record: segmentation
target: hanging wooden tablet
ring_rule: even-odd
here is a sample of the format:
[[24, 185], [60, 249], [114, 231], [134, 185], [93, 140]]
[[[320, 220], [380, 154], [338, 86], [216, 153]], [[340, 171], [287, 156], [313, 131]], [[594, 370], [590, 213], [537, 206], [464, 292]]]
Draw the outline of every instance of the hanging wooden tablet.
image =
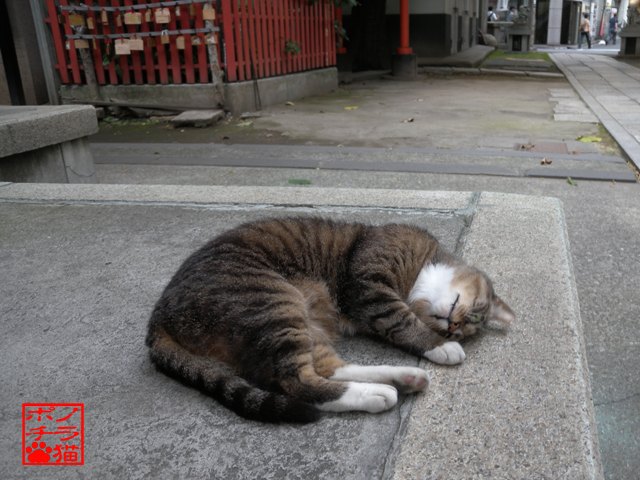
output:
[[184, 50], [185, 48], [185, 41], [183, 36], [178, 36], [176, 39], [176, 47], [181, 50]]
[[156, 46], [156, 41], [154, 37], [148, 37], [146, 41], [147, 47], [152, 48]]
[[151, 22], [152, 20], [152, 10], [148, 8], [145, 11], [145, 22]]
[[95, 27], [94, 21], [92, 17], [87, 17], [86, 22], [87, 28], [91, 30], [93, 30]]
[[88, 49], [89, 47], [89, 43], [87, 40], [83, 39], [77, 39], [74, 41], [74, 45], [76, 49]]
[[189, 15], [193, 17], [194, 16], [196, 15], [196, 8], [194, 4], [190, 4], [189, 7]]
[[128, 55], [131, 53], [131, 49], [128, 42], [123, 39], [117, 39], [115, 42], [115, 54], [118, 55]]
[[109, 19], [107, 11], [103, 10], [101, 13], [101, 20], [104, 26], [109, 24]]
[[128, 25], [140, 25], [142, 22], [141, 13], [139, 12], [127, 12], [124, 16], [124, 23]]
[[[111, 51], [111, 43], [105, 43], [105, 53], [106, 55], [110, 55]], [[109, 40], [106, 41], [109, 42]]]
[[175, 10], [175, 14], [176, 18], [179, 18], [181, 15], [181, 10], [180, 6], [176, 6]]
[[203, 16], [203, 20], [215, 20], [216, 16], [216, 12], [214, 8], [208, 7], [210, 8], [204, 8], [202, 12]]
[[116, 25], [117, 27], [121, 27], [122, 25], [122, 17], [120, 13], [119, 12], [116, 16]]
[[197, 35], [195, 35], [191, 37], [191, 45], [197, 46], [203, 44], [201, 37]]
[[170, 41], [170, 37], [168, 33], [163, 32], [160, 37], [162, 45], [163, 44], [168, 44]]
[[209, 45], [213, 44], [217, 44], [217, 38], [215, 34], [210, 34], [205, 36], [205, 43]]
[[129, 45], [131, 51], [143, 51], [144, 49], [144, 43], [142, 39], [140, 38], [133, 38], [128, 40]]
[[170, 22], [170, 12], [168, 8], [160, 8], [156, 10], [155, 11], [155, 23], [160, 24], [165, 24]]
[[96, 38], [92, 39], [92, 46], [93, 50], [97, 50], [98, 49], [98, 45], [96, 39], [94, 39]]
[[85, 25], [85, 21], [83, 16], [75, 14], [71, 14], [70, 16], [69, 14], [69, 24], [72, 26], [83, 26]]
[[65, 48], [66, 50], [70, 50], [71, 48], [71, 41], [69, 40], [68, 39], [65, 43]]
[[66, 19], [64, 15], [62, 14], [58, 14], [58, 23], [60, 24], [64, 24], [66, 23]]

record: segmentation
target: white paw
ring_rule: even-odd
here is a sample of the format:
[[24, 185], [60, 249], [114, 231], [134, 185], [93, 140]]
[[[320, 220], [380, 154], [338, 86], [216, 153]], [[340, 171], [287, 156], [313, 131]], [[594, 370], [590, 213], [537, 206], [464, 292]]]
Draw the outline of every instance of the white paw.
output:
[[466, 354], [458, 342], [446, 342], [441, 346], [437, 347], [424, 353], [424, 356], [432, 362], [440, 364], [451, 365], [462, 363], [466, 358]]
[[393, 407], [397, 402], [398, 395], [396, 389], [388, 385], [380, 384], [370, 384], [349, 382], [349, 386], [347, 390], [340, 399], [322, 404], [318, 405], [321, 410], [337, 412], [352, 411], [365, 411], [371, 413], [379, 413]]
[[419, 368], [411, 367], [394, 367], [392, 382], [398, 391], [404, 394], [419, 391], [426, 390], [430, 382], [430, 379], [427, 371]]
[[337, 369], [331, 379], [335, 380], [374, 383], [383, 383], [395, 386], [397, 390], [403, 393], [408, 393], [427, 389], [430, 380], [428, 374], [425, 370], [414, 367], [400, 367], [383, 365], [379, 366], [346, 365]]

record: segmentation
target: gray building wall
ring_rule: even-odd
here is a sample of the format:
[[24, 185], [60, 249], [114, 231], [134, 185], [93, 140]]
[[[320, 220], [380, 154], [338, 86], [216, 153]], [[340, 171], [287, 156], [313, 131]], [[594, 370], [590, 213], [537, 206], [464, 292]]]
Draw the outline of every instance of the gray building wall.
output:
[[11, 104], [11, 100], [8, 94], [7, 75], [14, 75], [20, 81], [24, 95], [24, 102], [28, 105], [37, 105], [47, 103], [49, 99], [42, 64], [39, 45], [32, 14], [30, 2], [26, 0], [4, 0], [6, 7], [13, 40], [13, 47], [18, 61], [18, 72], [5, 70], [6, 63], [3, 61], [0, 71], [0, 104]]

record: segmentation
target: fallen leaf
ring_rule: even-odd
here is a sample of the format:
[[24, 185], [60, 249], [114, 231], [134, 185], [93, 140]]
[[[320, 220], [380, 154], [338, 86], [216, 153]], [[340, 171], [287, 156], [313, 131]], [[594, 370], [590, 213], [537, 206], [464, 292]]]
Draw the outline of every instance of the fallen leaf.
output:
[[325, 113], [323, 111], [319, 111], [319, 113]]
[[576, 151], [573, 151], [569, 153], [572, 155], [580, 155], [580, 152]]
[[586, 143], [597, 142], [601, 142], [602, 139], [598, 137], [582, 137], [582, 136], [575, 139]]
[[522, 150], [528, 150], [532, 149], [535, 145], [531, 144], [523, 144], [525, 145], [521, 145], [520, 148]]
[[610, 187], [614, 187], [616, 184], [615, 180], [612, 180], [612, 185], [611, 183]]
[[289, 179], [288, 181], [290, 184], [303, 185], [311, 184], [312, 182], [308, 180], [304, 179]]
[[343, 145], [342, 144], [338, 144], [337, 147], [343, 147]]
[[414, 122], [414, 118], [410, 118], [408, 119], [404, 120], [400, 123], [409, 123]]
[[252, 121], [246, 121], [244, 122], [238, 123], [237, 126], [242, 127], [248, 126], [252, 125]]
[[130, 171], [127, 169], [123, 170], [122, 170], [117, 173], [124, 173]]
[[224, 140], [229, 139], [231, 138], [227, 136], [221, 136], [220, 138]]
[[578, 186], [578, 183], [572, 180], [571, 177], [567, 177], [567, 182], [572, 185], [574, 186]]
[[266, 137], [273, 137], [273, 134], [266, 134]]
[[285, 104], [285, 105], [290, 106], [294, 106], [295, 104], [293, 102], [289, 101], [288, 100]]
[[345, 107], [345, 110], [354, 110], [358, 108], [357, 106], [353, 106], [349, 107]]
[[541, 164], [551, 164], [552, 162], [552, 161], [546, 158], [544, 158], [541, 160]]

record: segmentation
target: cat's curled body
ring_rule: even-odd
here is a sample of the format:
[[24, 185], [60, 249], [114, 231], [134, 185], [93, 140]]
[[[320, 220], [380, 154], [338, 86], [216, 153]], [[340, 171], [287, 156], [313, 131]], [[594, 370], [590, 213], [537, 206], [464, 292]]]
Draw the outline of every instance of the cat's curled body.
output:
[[395, 224], [377, 227], [312, 218], [269, 219], [245, 224], [217, 237], [188, 258], [173, 277], [152, 312], [146, 342], [155, 365], [168, 374], [198, 388], [245, 418], [273, 422], [309, 422], [318, 419], [321, 411], [363, 410], [375, 413], [389, 409], [396, 404], [398, 394], [426, 389], [429, 379], [426, 370], [414, 367], [362, 366], [344, 364], [331, 347], [341, 334], [359, 333], [377, 337], [413, 353], [439, 363], [454, 364], [464, 360], [465, 353], [456, 341], [474, 332], [491, 318], [507, 323], [514, 319], [512, 311], [496, 296], [487, 276], [445, 251], [429, 233], [416, 227]]

